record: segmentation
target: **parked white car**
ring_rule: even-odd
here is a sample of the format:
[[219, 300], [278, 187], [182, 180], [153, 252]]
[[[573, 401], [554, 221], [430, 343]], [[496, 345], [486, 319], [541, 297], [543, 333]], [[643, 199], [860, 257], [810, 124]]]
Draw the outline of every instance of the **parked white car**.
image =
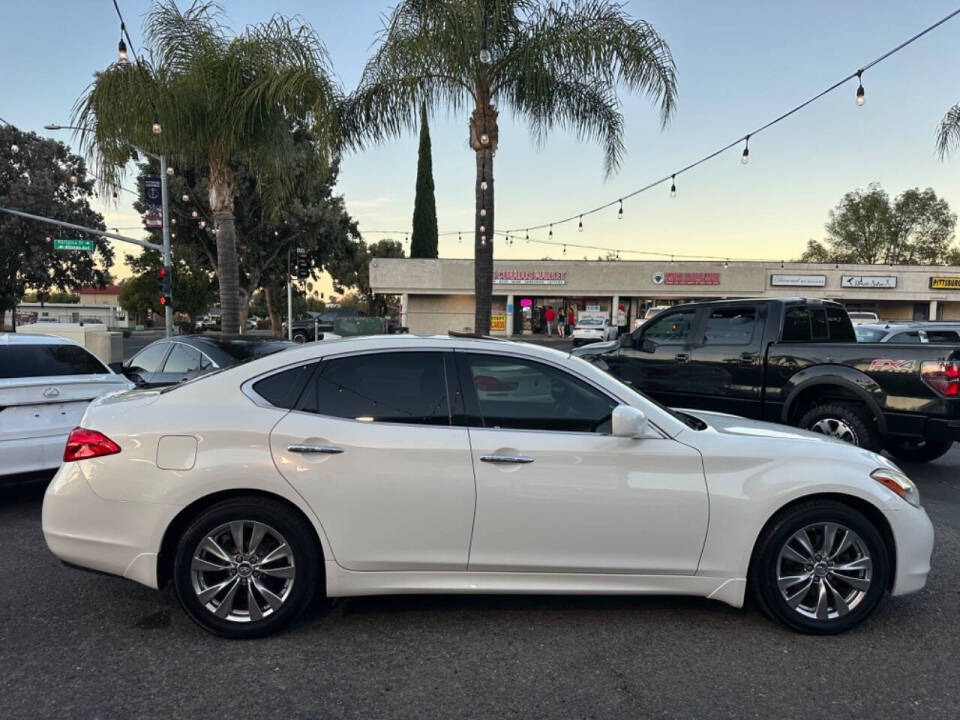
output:
[[61, 463], [68, 434], [79, 422], [90, 401], [105, 394], [129, 389], [135, 386], [122, 375], [115, 374], [96, 357], [80, 345], [59, 336], [19, 334], [0, 334], [0, 483], [4, 477], [56, 469]]
[[895, 596], [923, 588], [930, 566], [934, 532], [913, 483], [889, 459], [817, 434], [717, 413], [674, 412], [654, 403], [586, 361], [549, 348], [497, 340], [392, 335], [307, 344], [159, 391], [125, 393], [94, 402], [66, 443], [65, 462], [46, 492], [41, 520], [47, 545], [63, 561], [159, 587], [172, 581], [185, 612], [207, 631], [230, 637], [252, 637], [275, 631], [301, 613], [317, 590], [332, 596], [409, 593], [543, 593], [700, 595], [740, 607], [749, 588], [766, 612], [798, 631], [836, 634], [869, 616], [889, 589]]
[[861, 324], [868, 323], [875, 324], [880, 322], [878, 314], [870, 311], [848, 311], [848, 315], [854, 326]]
[[581, 313], [577, 320], [572, 333], [574, 347], [584, 344], [595, 342], [601, 342], [616, 339], [618, 332], [618, 327], [610, 324], [609, 319], [604, 315], [596, 315]]

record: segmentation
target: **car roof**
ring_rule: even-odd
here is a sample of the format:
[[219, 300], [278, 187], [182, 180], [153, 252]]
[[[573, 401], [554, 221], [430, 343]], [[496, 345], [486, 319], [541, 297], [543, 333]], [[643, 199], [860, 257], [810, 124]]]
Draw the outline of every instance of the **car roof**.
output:
[[35, 333], [0, 333], [0, 345], [6, 344], [9, 345], [77, 345], [79, 344], [69, 339], [54, 335]]
[[801, 304], [817, 305], [843, 308], [842, 304], [836, 301], [796, 296], [788, 297], [759, 297], [733, 298], [718, 300], [699, 301], [685, 303], [668, 307], [669, 310], [685, 309], [718, 305], [730, 305], [763, 303], [784, 305]]

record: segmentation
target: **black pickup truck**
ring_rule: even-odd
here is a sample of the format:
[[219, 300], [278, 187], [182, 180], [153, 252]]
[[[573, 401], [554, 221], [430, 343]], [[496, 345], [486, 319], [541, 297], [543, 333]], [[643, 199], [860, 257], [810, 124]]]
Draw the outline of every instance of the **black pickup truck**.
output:
[[852, 324], [841, 304], [800, 298], [778, 298], [704, 302], [675, 306], [658, 314], [619, 342], [597, 343], [573, 351], [590, 360], [654, 399], [673, 407], [718, 411], [811, 429], [877, 451], [883, 448], [904, 461], [930, 461], [944, 454], [960, 435], [960, 346], [923, 344], [857, 343]]

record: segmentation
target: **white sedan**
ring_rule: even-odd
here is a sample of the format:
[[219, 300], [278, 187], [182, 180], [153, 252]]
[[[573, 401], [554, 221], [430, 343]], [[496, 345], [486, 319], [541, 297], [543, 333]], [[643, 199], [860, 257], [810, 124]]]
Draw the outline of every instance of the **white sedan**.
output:
[[767, 613], [798, 631], [833, 634], [854, 626], [872, 613], [888, 590], [896, 596], [923, 588], [929, 571], [934, 532], [913, 484], [893, 463], [879, 455], [811, 433], [716, 413], [668, 411], [581, 359], [547, 348], [494, 340], [442, 337], [376, 336], [305, 345], [159, 391], [137, 391], [103, 399], [92, 405], [66, 444], [63, 466], [46, 492], [42, 523], [47, 545], [64, 562], [125, 577], [155, 588], [172, 582], [183, 608], [202, 628], [225, 637], [252, 637], [272, 632], [297, 617], [317, 590], [332, 596], [408, 593], [565, 593], [694, 595], [741, 607], [749, 590]]
[[16, 475], [54, 470], [60, 466], [65, 442], [69, 433], [80, 421], [90, 401], [105, 394], [129, 389], [135, 386], [122, 375], [114, 373], [89, 351], [73, 341], [49, 335], [16, 333], [0, 335], [0, 481]]
[[617, 339], [618, 327], [611, 325], [608, 318], [597, 316], [589, 316], [578, 319], [571, 333], [574, 346], [595, 342], [601, 342]]

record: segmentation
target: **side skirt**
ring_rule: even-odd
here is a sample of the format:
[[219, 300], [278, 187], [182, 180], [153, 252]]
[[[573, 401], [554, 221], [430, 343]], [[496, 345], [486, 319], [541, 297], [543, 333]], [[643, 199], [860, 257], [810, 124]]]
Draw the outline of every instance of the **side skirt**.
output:
[[650, 595], [689, 595], [719, 600], [735, 607], [743, 607], [746, 584], [745, 578], [722, 578], [697, 576], [559, 573], [436, 571], [383, 572], [346, 570], [333, 561], [325, 561], [328, 597], [399, 594], [545, 594]]

